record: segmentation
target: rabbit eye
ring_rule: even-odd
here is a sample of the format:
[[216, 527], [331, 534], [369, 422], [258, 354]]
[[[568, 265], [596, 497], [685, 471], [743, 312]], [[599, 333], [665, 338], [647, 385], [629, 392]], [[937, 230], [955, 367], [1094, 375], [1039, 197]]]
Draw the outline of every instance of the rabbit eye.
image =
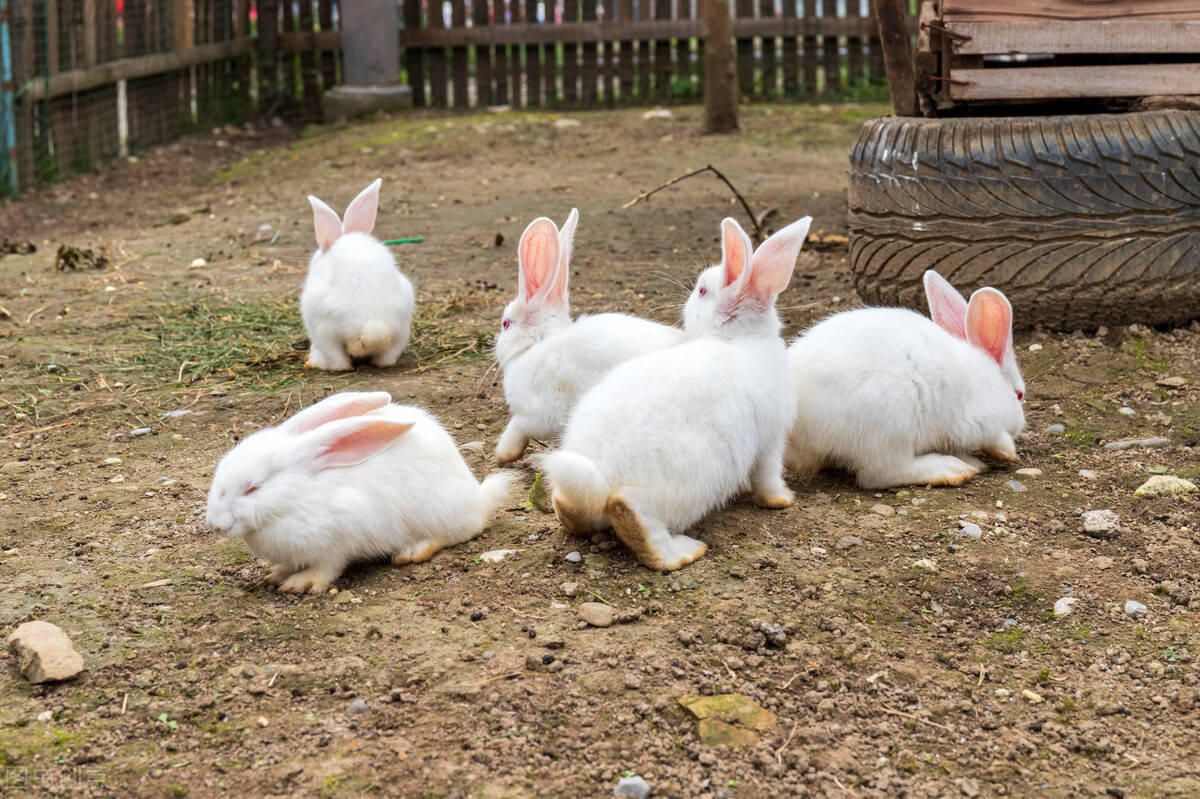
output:
[[1023, 392], [1019, 390], [1016, 391], [1016, 396], [1019, 402], [1023, 400]]
[[703, 297], [704, 296], [708, 293], [707, 288], [703, 286], [699, 286], [698, 292], [699, 296]]
[[243, 492], [243, 496], [248, 496], [256, 492], [260, 487], [256, 485], [248, 488]]
[[507, 330], [510, 326], [511, 323], [509, 319], [503, 319], [502, 324], [502, 329]]

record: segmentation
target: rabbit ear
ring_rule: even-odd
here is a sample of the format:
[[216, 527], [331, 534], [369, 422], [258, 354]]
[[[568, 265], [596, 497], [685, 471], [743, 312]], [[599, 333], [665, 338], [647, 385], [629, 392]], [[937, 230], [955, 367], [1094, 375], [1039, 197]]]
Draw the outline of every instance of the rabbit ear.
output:
[[573, 241], [579, 217], [578, 210], [573, 208], [563, 226], [558, 233], [559, 243], [559, 257], [552, 282], [547, 291], [546, 300], [562, 304], [566, 303], [570, 269], [570, 263], [573, 250]]
[[799, 253], [805, 241], [812, 222], [812, 217], [805, 217], [794, 222], [768, 238], [754, 253], [751, 272], [742, 289], [743, 293], [748, 293], [764, 301], [769, 301], [785, 289], [789, 282]]
[[314, 227], [317, 241], [321, 251], [328, 251], [333, 244], [343, 233], [342, 223], [338, 216], [329, 206], [313, 195], [309, 195], [308, 199], [313, 209], [314, 215]]
[[723, 287], [727, 287], [740, 282], [751, 267], [753, 248], [749, 238], [735, 219], [726, 217], [721, 223], [722, 231], [722, 249], [724, 272]]
[[314, 404], [296, 414], [281, 425], [283, 431], [291, 435], [298, 435], [312, 430], [333, 421], [362, 415], [385, 406], [392, 401], [389, 392], [341, 392]]
[[415, 423], [369, 417], [344, 420], [316, 432], [314, 459], [322, 468], [354, 466], [375, 456], [412, 428]]
[[522, 235], [518, 251], [519, 268], [518, 295], [522, 302], [533, 300], [539, 306], [544, 299], [559, 262], [560, 245], [558, 229], [550, 219], [542, 217], [531, 222]]
[[379, 193], [382, 180], [378, 178], [356, 196], [346, 209], [343, 227], [345, 233], [355, 232], [372, 233], [376, 220], [379, 201]]
[[945, 331], [960, 339], [966, 340], [966, 320], [968, 303], [954, 287], [938, 273], [931, 269], [924, 273], [923, 282], [931, 317], [934, 322]]
[[967, 341], [988, 353], [999, 365], [1004, 366], [1007, 360], [1013, 359], [1011, 326], [1012, 322], [1012, 310], [1009, 302], [1002, 293], [992, 287], [984, 287], [973, 293], [967, 307], [965, 328]]

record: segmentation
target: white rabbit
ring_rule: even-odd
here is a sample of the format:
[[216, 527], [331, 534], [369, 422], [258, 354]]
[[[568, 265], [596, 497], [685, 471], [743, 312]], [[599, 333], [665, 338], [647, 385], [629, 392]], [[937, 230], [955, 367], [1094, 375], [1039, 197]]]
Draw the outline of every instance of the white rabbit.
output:
[[779, 509], [792, 504], [792, 494], [782, 480], [782, 458], [786, 434], [795, 418], [795, 398], [774, 300], [787, 285], [812, 219], [807, 216], [778, 232], [754, 251], [747, 235], [732, 218], [722, 222], [723, 263], [703, 271], [684, 309], [684, 327], [690, 341], [618, 365], [581, 399], [565, 428], [561, 448], [537, 457], [550, 482], [556, 516], [569, 531], [580, 533], [610, 526], [643, 564], [656, 569], [674, 570], [702, 556], [707, 545], [681, 533], [748, 486], [757, 505]]
[[505, 308], [495, 346], [511, 418], [497, 445], [496, 460], [503, 465], [523, 456], [530, 439], [556, 437], [578, 399], [614, 366], [633, 357], [683, 342], [685, 334], [679, 329], [624, 314], [607, 313], [570, 320], [567, 291], [573, 239], [579, 211], [573, 208], [560, 233], [552, 221], [544, 217], [534, 220], [523, 233], [518, 250], [519, 269], [517, 297]]
[[798, 394], [798, 414], [789, 439], [786, 461], [792, 470], [807, 475], [827, 466], [851, 470], [862, 488], [882, 488], [909, 484], [960, 485], [987, 467], [968, 453], [980, 451], [1003, 461], [1016, 461], [1015, 438], [1025, 426], [1022, 404], [1025, 387], [1014, 356], [1011, 331], [1012, 307], [1002, 293], [991, 287], [976, 290], [968, 303], [945, 279], [930, 269], [923, 279], [933, 321], [905, 308], [865, 308], [843, 312], [818, 323], [790, 344], [789, 359]]
[[331, 208], [314, 196], [307, 197], [314, 211], [314, 227], [319, 248], [312, 256], [300, 300], [301, 315], [311, 343], [306, 365], [317, 369], [342, 371], [352, 369], [352, 358], [369, 358], [376, 367], [394, 366], [409, 341], [415, 303], [413, 285], [397, 268], [391, 252], [372, 235], [377, 213], [381, 180], [377, 179], [349, 204], [343, 222]]
[[331, 396], [294, 415], [283, 424], [248, 435], [218, 463], [208, 497], [207, 522], [215, 531], [232, 539], [243, 539], [255, 555], [273, 564], [267, 580], [284, 592], [323, 593], [351, 560], [390, 556], [395, 564], [425, 561], [442, 548], [467, 541], [477, 535], [509, 498], [517, 474], [502, 471], [477, 482], [450, 436], [434, 417], [420, 408], [391, 404], [387, 392], [345, 392]]

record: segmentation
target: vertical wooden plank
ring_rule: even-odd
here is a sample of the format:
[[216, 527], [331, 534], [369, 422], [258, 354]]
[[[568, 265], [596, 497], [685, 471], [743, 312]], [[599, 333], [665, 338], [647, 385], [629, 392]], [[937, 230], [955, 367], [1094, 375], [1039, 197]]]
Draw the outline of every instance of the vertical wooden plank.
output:
[[[579, 49], [578, 43], [568, 42], [563, 47], [564, 58], [563, 69], [563, 105], [570, 107], [578, 105]], [[575, 23], [579, 21], [579, 0], [564, 0], [563, 23]]]
[[[283, 63], [284, 96], [288, 105], [295, 106], [302, 82], [299, 72], [299, 60], [297, 52], [283, 51]], [[283, 8], [283, 15], [282, 30], [291, 33], [298, 30], [296, 9], [294, 3], [299, 0], [282, 0]], [[197, 0], [197, 2], [205, 2], [205, 0]], [[204, 85], [202, 80], [200, 85]]]
[[[36, 74], [35, 64], [34, 29], [35, 12], [32, 3], [17, 3], [13, 9], [14, 28], [12, 36], [14, 77], [18, 86], [33, 78]], [[34, 108], [27, 95], [18, 95], [16, 106], [16, 187], [18, 191], [30, 188], [35, 184], [34, 165]]]
[[[581, 54], [581, 102], [584, 107], [595, 107], [597, 100], [598, 76], [597, 72], [598, 62], [596, 42], [591, 41], [582, 43]], [[584, 24], [596, 25], [597, 19], [596, 0], [580, 0], [581, 6], [581, 19]]]
[[[406, 47], [404, 55], [405, 68], [413, 94], [414, 107], [423, 107], [428, 104], [425, 93], [425, 74], [423, 52], [419, 47]], [[414, 30], [422, 28], [421, 9], [421, 0], [404, 0], [403, 13], [404, 28]]]
[[[772, 36], [762, 36], [761, 41], [761, 74], [760, 93], [762, 97], [769, 100], [776, 99], [778, 88], [777, 59], [777, 51], [778, 43], [776, 38]], [[764, 19], [775, 19], [775, 0], [759, 0], [759, 18]], [[856, 0], [845, 0], [850, 3]]]
[[[491, 71], [491, 47], [486, 45], [476, 45], [474, 49], [475, 63], [475, 79], [477, 100], [479, 107], [486, 107], [493, 104]], [[471, 15], [473, 27], [478, 30], [483, 31], [488, 27], [489, 5], [488, 0], [472, 0], [472, 11]]]
[[46, 0], [45, 9], [45, 39], [46, 55], [45, 74], [52, 75], [60, 71], [61, 64], [60, 43], [60, 17], [58, 5], [58, 0]]
[[[508, 57], [508, 71], [510, 87], [510, 102], [513, 107], [519, 107], [522, 103], [523, 70], [522, 65], [522, 45], [512, 44], [507, 47]], [[519, 24], [521, 20], [522, 5], [520, 0], [507, 0], [508, 15], [507, 20], [509, 24]]]
[[[654, 41], [654, 64], [655, 84], [654, 93], [656, 98], [660, 100], [666, 99], [669, 95], [669, 91], [672, 67], [671, 48], [671, 40], [667, 38], [661, 38]], [[653, 0], [655, 20], [670, 21], [672, 14], [672, 0]]]
[[[525, 50], [526, 58], [527, 107], [541, 107], [548, 104], [552, 91], [543, 92], [544, 78], [544, 69], [542, 61], [545, 54], [553, 52], [552, 48], [545, 48], [541, 45], [527, 45]], [[527, 24], [538, 24], [538, 0], [525, 0], [525, 19]], [[542, 24], [553, 24], [553, 7], [547, 9], [548, 18]]]
[[[839, 42], [837, 36], [824, 35], [822, 39], [824, 86], [824, 94], [827, 96], [839, 91], [842, 85], [841, 76], [841, 57], [839, 51]], [[838, 16], [838, 0], [822, 0], [822, 14], [821, 19], [823, 23]]]
[[[813, 99], [818, 95], [817, 40], [816, 35], [804, 35], [803, 40], [803, 56], [804, 90], [806, 99]], [[814, 24], [816, 17], [816, 0], [803, 0], [804, 21], [808, 24]]]
[[[430, 106], [443, 108], [448, 106], [447, 67], [447, 58], [446, 47], [438, 46], [427, 49], [430, 86]], [[445, 4], [449, 0], [429, 0], [428, 11], [429, 15], [428, 24], [431, 28], [444, 28], [446, 23]]]
[[[652, 72], [651, 55], [653, 44], [649, 39], [644, 38], [635, 42], [636, 52], [638, 96], [638, 101], [643, 103], [648, 101], [651, 95], [651, 76]], [[635, 0], [637, 7], [637, 14], [639, 21], [649, 21], [653, 18], [652, 13], [652, 6], [653, 0]]]
[[[258, 79], [260, 104], [263, 108], [270, 107], [277, 100], [279, 93], [278, 17], [280, 0], [256, 0], [258, 37], [259, 78]], [[415, 4], [420, 0], [409, 0]]]
[[[327, 91], [337, 83], [337, 60], [335, 52], [330, 50], [319, 52], [320, 66], [319, 66], [322, 88]], [[333, 0], [319, 0], [317, 16], [317, 23], [321, 31], [333, 31]], [[247, 0], [239, 0], [243, 4]]]
[[[617, 79], [616, 42], [610, 40], [598, 42], [598, 54], [602, 84], [603, 102], [611, 108], [615, 103]], [[615, 19], [618, 12], [616, 0], [608, 0], [608, 2], [601, 2], [599, 7], [603, 12], [602, 17], [604, 22], [611, 22]]]
[[[495, 97], [498, 104], [509, 104], [510, 100], [508, 88], [510, 65], [507, 45], [496, 45], [494, 49], [493, 71], [495, 83]], [[508, 8], [506, 0], [492, 0], [492, 25], [506, 25], [508, 20]]]
[[[635, 59], [635, 45], [632, 38], [618, 42], [619, 51], [616, 56], [618, 63], [618, 85], [619, 99], [622, 104], [630, 104], [633, 100]], [[632, 22], [634, 18], [634, 0], [618, 0], [616, 8], [617, 17], [620, 22]]]
[[83, 28], [82, 32], [83, 40], [83, 65], [89, 68], [97, 63], [97, 46], [98, 42], [97, 33], [98, 11], [97, 0], [82, 0], [82, 16]]
[[907, 15], [908, 3], [900, 0], [876, 0], [876, 22], [881, 41], [885, 65], [894, 112], [899, 116], [916, 116], [918, 112], [911, 42], [907, 31]]
[[[798, 48], [797, 37], [793, 35], [783, 36], [781, 49], [782, 65], [783, 96], [794, 101], [799, 95], [797, 54]], [[797, 0], [782, 0], [781, 13], [785, 30], [796, 17], [797, 7]]]
[[[308, 115], [314, 118], [319, 118], [321, 111], [321, 102], [316, 57], [316, 52], [307, 49], [300, 54], [299, 60], [304, 99], [304, 106]], [[309, 34], [315, 31], [315, 20], [313, 4], [313, 0], [298, 0], [298, 28], [303, 33]]]
[[[847, 86], [854, 87], [861, 83], [864, 77], [864, 69], [863, 38], [859, 36], [848, 36], [846, 40], [848, 52], [847, 61]], [[846, 17], [853, 21], [858, 21], [861, 17], [860, 0], [846, 0]]]
[[[748, 37], [736, 39], [737, 66], [739, 93], [741, 97], [750, 97], [754, 95], [755, 79], [755, 67], [754, 44], [753, 38]], [[736, 17], [741, 18], [754, 18], [754, 0], [736, 0], [735, 5]]]
[[[867, 40], [867, 73], [870, 78], [886, 78], [884, 66], [882, 45], [876, 29]], [[872, 19], [876, 19], [876, 0], [869, 0], [869, 10], [868, 14]]]
[[[693, 77], [691, 43], [691, 39], [686, 37], [675, 40], [674, 75], [676, 80], [683, 84], [689, 81]], [[687, 20], [692, 18], [692, 0], [676, 0], [675, 17], [681, 20]]]
[[[458, 107], [465, 107], [469, 106], [468, 85], [468, 52], [466, 46], [459, 45], [451, 48], [451, 63], [453, 87], [453, 106]], [[461, 30], [465, 28], [466, 21], [464, 0], [451, 0], [451, 28], [455, 30]]]

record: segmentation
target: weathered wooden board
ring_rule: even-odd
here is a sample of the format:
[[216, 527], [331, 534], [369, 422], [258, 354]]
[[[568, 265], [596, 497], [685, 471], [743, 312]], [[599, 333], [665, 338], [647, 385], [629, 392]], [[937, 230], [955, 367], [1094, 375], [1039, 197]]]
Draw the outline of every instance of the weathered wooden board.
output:
[[1200, 95], [1200, 63], [1179, 64], [1132, 64], [1089, 66], [974, 69], [951, 70], [950, 96], [955, 100], [1003, 100], [1108, 97], [1137, 97], [1153, 95]]
[[943, 0], [943, 20], [950, 21], [1086, 20], [1115, 19], [1200, 19], [1200, 7], [1195, 0], [1108, 0], [1085, 2], [1077, 0], [959, 0]]
[[1056, 20], [1008, 22], [952, 22], [944, 25], [949, 32], [970, 38], [951, 37], [955, 54], [1053, 53], [1058, 54], [1181, 53], [1200, 54], [1200, 9], [1195, 20], [1136, 20], [1064, 21]]

